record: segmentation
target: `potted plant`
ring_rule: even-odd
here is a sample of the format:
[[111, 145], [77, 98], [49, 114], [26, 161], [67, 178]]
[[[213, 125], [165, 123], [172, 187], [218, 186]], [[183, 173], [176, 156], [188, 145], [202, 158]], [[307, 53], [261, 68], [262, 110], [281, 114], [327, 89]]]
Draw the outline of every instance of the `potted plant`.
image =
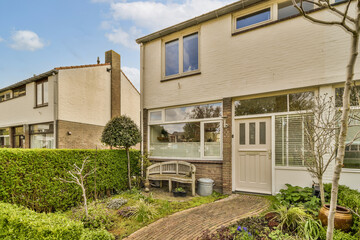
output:
[[181, 187], [177, 187], [179, 188], [176, 188], [173, 192], [174, 197], [186, 197], [186, 193], [187, 194], [185, 190]]

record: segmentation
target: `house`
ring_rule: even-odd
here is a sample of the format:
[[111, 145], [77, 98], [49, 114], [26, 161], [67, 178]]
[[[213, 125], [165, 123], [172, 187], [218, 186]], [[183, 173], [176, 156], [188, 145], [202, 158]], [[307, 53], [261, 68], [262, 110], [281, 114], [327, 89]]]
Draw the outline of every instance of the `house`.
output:
[[91, 149], [104, 147], [100, 141], [103, 128], [112, 117], [124, 114], [132, 118], [136, 124], [140, 125], [140, 94], [121, 70], [119, 54], [111, 50], [105, 53], [105, 63], [100, 64], [64, 67], [55, 68], [49, 71], [11, 85], [0, 90], [0, 147], [27, 148]]
[[[141, 98], [143, 141], [143, 151], [148, 152], [150, 160], [157, 162], [173, 160], [180, 160], [195, 163], [197, 170], [197, 178], [206, 177], [214, 179], [216, 188], [226, 193], [237, 191], [274, 194], [285, 187], [285, 183], [311, 187], [313, 179], [307, 171], [301, 156], [304, 144], [304, 127], [301, 113], [296, 109], [299, 99], [310, 99], [314, 96], [326, 94], [341, 102], [341, 90], [346, 77], [346, 68], [349, 57], [350, 41], [349, 37], [341, 28], [324, 26], [311, 23], [300, 16], [290, 0], [243, 0], [137, 39], [141, 52]], [[341, 183], [360, 190], [360, 154], [357, 141], [347, 149]], [[304, 7], [314, 16], [322, 17], [329, 13], [308, 3]], [[332, 165], [324, 176], [324, 182], [330, 182], [332, 178]], [[340, 9], [345, 7], [342, 2], [333, 2], [334, 6]], [[360, 79], [360, 70], [356, 68], [355, 79]]]

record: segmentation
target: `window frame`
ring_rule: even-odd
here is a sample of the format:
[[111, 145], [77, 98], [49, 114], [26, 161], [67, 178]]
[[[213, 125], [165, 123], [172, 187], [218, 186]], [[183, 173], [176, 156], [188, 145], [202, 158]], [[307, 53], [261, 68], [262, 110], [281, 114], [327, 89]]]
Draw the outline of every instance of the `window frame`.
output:
[[[55, 126], [54, 122], [47, 122], [43, 123], [38, 123], [29, 125], [29, 145], [31, 150], [32, 148], [31, 136], [36, 135], [45, 135], [52, 134], [54, 139], [54, 148], [46, 148], [49, 149], [55, 149], [56, 147], [55, 130]], [[38, 125], [46, 125], [44, 124], [50, 125], [48, 126], [52, 125], [52, 129], [48, 131], [43, 132], [39, 132], [35, 133], [33, 132], [32, 127]]]
[[[36, 82], [35, 85], [35, 108], [45, 107], [48, 106], [49, 102], [49, 82], [47, 78]], [[45, 104], [44, 99], [44, 83], [47, 83], [48, 85], [48, 90], [47, 92], [48, 96], [48, 100]], [[38, 104], [38, 85], [40, 85], [41, 83], [42, 99], [42, 103], [40, 104]]]
[[[189, 76], [196, 75], [201, 73], [201, 51], [200, 49], [201, 45], [200, 41], [201, 37], [201, 32], [199, 27], [195, 27], [197, 28], [192, 28], [188, 30], [182, 31], [179, 32], [166, 37], [162, 38], [162, 45], [161, 50], [162, 48], [161, 65], [161, 82], [179, 78]], [[184, 58], [183, 59], [184, 50], [184, 38], [195, 34], [199, 35], [198, 36], [198, 69], [193, 70], [185, 72], [183, 70], [184, 62], [183, 64]], [[177, 74], [173, 74], [168, 76], [166, 76], [166, 53], [165, 44], [178, 40], [179, 48], [179, 71]]]
[[[156, 125], [179, 124], [183, 123], [196, 122], [200, 122], [200, 158], [173, 157], [153, 156], [148, 155], [150, 159], [157, 159], [176, 160], [180, 160], [211, 161], [223, 161], [223, 116], [213, 118], [193, 119], [182, 120], [176, 121], [165, 121], [165, 110], [174, 108], [175, 107], [166, 107], [168, 108], [154, 109], [148, 111], [148, 123], [147, 130], [148, 134], [147, 139], [147, 150], [150, 154], [150, 127]], [[220, 123], [220, 157], [209, 156], [209, 157], [204, 156], [205, 149], [204, 134], [204, 123]], [[160, 110], [162, 113], [162, 121], [156, 121], [150, 122], [150, 114], [153, 112], [159, 112]], [[216, 102], [211, 102], [195, 104], [188, 105], [176, 106], [175, 108], [180, 107], [185, 107], [202, 105], [218, 103], [223, 103], [216, 100]], [[223, 105], [222, 110], [223, 112]]]

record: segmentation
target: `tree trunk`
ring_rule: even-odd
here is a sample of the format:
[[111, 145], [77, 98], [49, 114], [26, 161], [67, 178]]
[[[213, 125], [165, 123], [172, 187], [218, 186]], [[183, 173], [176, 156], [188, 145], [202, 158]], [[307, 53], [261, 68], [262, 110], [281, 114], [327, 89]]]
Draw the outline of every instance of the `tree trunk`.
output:
[[324, 188], [322, 177], [319, 177], [318, 180], [320, 189], [320, 193], [321, 205], [323, 206], [325, 203]]
[[345, 84], [343, 98], [343, 109], [341, 119], [341, 123], [339, 136], [338, 141], [338, 150], [335, 162], [336, 164], [334, 170], [331, 195], [329, 216], [328, 217], [327, 240], [333, 240], [334, 220], [336, 209], [337, 204], [338, 190], [340, 175], [342, 170], [344, 157], [345, 153], [345, 142], [347, 134], [348, 128], [348, 123], [350, 108], [350, 102], [351, 86], [353, 79], [354, 72], [354, 68], [358, 54], [359, 34], [360, 6], [358, 1], [357, 6], [356, 29], [356, 33], [353, 33], [352, 36], [351, 57], [349, 63], [347, 67], [347, 78]]
[[132, 186], [131, 185], [131, 174], [130, 163], [129, 148], [126, 148], [127, 157], [128, 161], [128, 182], [129, 188], [131, 191]]
[[88, 218], [88, 211], [87, 202], [86, 191], [84, 185], [84, 183], [82, 177], [81, 178], [81, 186], [83, 194], [84, 204], [84, 206], [86, 218]]

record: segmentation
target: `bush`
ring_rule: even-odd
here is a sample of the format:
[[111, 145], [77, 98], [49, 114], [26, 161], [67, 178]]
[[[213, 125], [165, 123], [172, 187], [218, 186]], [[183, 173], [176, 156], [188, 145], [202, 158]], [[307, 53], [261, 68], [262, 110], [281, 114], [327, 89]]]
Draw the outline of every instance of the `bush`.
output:
[[101, 229], [102, 230], [89, 231], [91, 230], [85, 230], [82, 235], [80, 239], [81, 240], [111, 240], [115, 239], [114, 236], [105, 230]]
[[124, 205], [128, 202], [126, 199], [122, 198], [115, 198], [117, 199], [113, 199], [108, 202], [107, 207], [107, 208], [111, 209], [115, 209], [116, 210], [123, 206]]
[[83, 231], [83, 225], [79, 222], [73, 221], [63, 216], [56, 214], [37, 213], [31, 210], [5, 203], [0, 203], [0, 238], [3, 239], [46, 239], [50, 240], [55, 239], [71, 240], [75, 239], [79, 239]]
[[[82, 200], [81, 190], [78, 186], [61, 182], [56, 178], [62, 178], [67, 179], [68, 175], [67, 171], [71, 169], [74, 163], [81, 165], [82, 161], [85, 157], [89, 157], [89, 168], [93, 168], [95, 163], [95, 155], [97, 168], [96, 177], [96, 189], [97, 195], [101, 197], [110, 192], [118, 192], [127, 188], [127, 159], [125, 150], [59, 150], [37, 149], [0, 149], [0, 201], [21, 205], [40, 212], [64, 211], [79, 204]], [[86, 191], [89, 200], [93, 199], [95, 190], [94, 173], [86, 179]], [[140, 171], [138, 163], [140, 156], [139, 151], [131, 151], [132, 165], [132, 175], [139, 175]]]

